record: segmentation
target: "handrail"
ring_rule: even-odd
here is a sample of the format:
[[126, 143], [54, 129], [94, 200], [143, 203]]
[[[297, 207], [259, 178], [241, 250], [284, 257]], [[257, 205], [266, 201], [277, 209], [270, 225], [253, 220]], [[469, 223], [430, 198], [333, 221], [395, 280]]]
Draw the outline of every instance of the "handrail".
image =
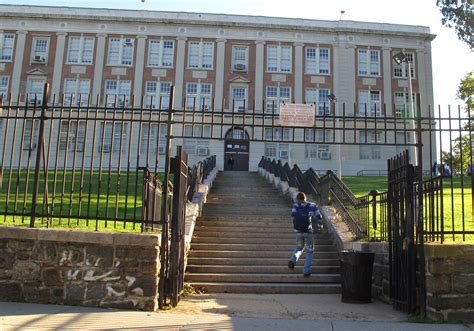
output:
[[271, 173], [282, 180], [288, 182], [290, 187], [296, 187], [298, 190], [310, 195], [319, 205], [327, 205], [331, 204], [353, 232], [357, 238], [367, 238], [373, 240], [387, 240], [386, 214], [382, 213], [386, 211], [387, 194], [384, 192], [371, 191], [366, 195], [360, 197], [356, 197], [343, 181], [331, 170], [327, 171], [325, 175], [320, 177], [311, 167], [303, 173], [296, 164], [291, 170], [287, 162], [283, 166], [281, 161], [262, 157], [259, 163], [259, 167]]
[[200, 184], [203, 184], [204, 180], [208, 177], [211, 171], [215, 168], [216, 164], [216, 156], [214, 155], [209, 157], [202, 161], [200, 161], [193, 166], [189, 168], [188, 173], [188, 178], [187, 197], [188, 201], [191, 201], [195, 192], [197, 191]]

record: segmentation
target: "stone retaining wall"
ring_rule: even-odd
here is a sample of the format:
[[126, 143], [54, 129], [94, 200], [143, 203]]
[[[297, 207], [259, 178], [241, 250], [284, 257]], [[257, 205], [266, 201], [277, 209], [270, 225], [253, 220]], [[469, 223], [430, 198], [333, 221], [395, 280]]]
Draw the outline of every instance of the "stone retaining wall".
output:
[[456, 323], [462, 322], [467, 323], [474, 323], [474, 245], [452, 245], [426, 244], [425, 249], [427, 294], [427, 313], [428, 317], [435, 320]]
[[11, 301], [35, 303], [44, 303], [146, 310], [153, 311], [157, 306], [160, 235], [154, 235], [117, 233], [105, 233], [5, 227], [0, 227], [0, 301]]

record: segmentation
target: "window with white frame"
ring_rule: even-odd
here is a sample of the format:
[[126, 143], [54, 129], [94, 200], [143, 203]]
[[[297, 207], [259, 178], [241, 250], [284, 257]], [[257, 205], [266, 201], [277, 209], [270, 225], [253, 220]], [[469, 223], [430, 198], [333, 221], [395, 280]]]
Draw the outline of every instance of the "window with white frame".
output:
[[275, 143], [265, 143], [264, 152], [265, 156], [268, 157], [276, 157], [277, 149], [277, 147]]
[[85, 131], [86, 121], [79, 121], [79, 127], [77, 120], [71, 120], [69, 121], [65, 120], [61, 122], [61, 125], [59, 147], [60, 150], [66, 150], [70, 152], [76, 151], [81, 152], [84, 150], [85, 138]]
[[244, 71], [248, 70], [248, 46], [233, 46], [232, 51], [232, 69], [235, 70], [240, 71]]
[[183, 150], [189, 155], [196, 154], [196, 140], [187, 139], [183, 139]]
[[27, 88], [28, 100], [27, 100], [29, 104], [33, 104], [36, 100], [36, 104], [41, 104], [42, 102], [44, 87], [46, 80], [45, 78], [29, 78], [27, 82]]
[[232, 93], [232, 101], [233, 111], [236, 112], [244, 112], [246, 108], [247, 100], [247, 87], [233, 86], [231, 87]]
[[70, 36], [69, 41], [67, 57], [67, 63], [74, 64], [92, 64], [93, 60], [94, 37], [77, 36]]
[[131, 80], [105, 80], [105, 90], [106, 102], [108, 106], [115, 106], [120, 107], [129, 105], [131, 90]]
[[264, 128], [264, 134], [265, 140], [276, 140], [289, 141], [290, 139], [290, 129], [288, 128], [266, 128], [268, 127]]
[[315, 132], [315, 136], [316, 142], [333, 142], [333, 131], [328, 129], [324, 130], [316, 129]]
[[358, 49], [358, 74], [362, 76], [380, 76], [380, 50]]
[[148, 57], [148, 66], [153, 67], [173, 67], [174, 49], [174, 41], [170, 40], [149, 40]]
[[278, 157], [284, 159], [288, 159], [289, 157], [290, 150], [289, 149], [289, 144], [280, 144], [282, 143], [278, 144]]
[[15, 35], [13, 34], [0, 34], [0, 61], [5, 62], [11, 62], [13, 59], [13, 51]]
[[412, 143], [411, 142], [411, 136], [414, 134], [410, 132], [401, 132], [399, 131], [395, 133], [395, 143], [397, 144], [396, 149], [396, 153], [397, 155], [402, 153], [406, 150], [410, 151], [410, 146], [406, 146]]
[[409, 98], [409, 93], [401, 92], [396, 92], [395, 91], [394, 96], [395, 116], [397, 117], [404, 118], [408, 116], [409, 114], [410, 101]]
[[305, 50], [305, 59], [306, 57], [305, 66], [305, 74], [329, 75], [330, 64], [329, 53], [329, 48], [307, 47]]
[[292, 50], [291, 46], [271, 45], [267, 45], [267, 71], [272, 72], [291, 72], [292, 64]]
[[32, 50], [31, 57], [31, 61], [35, 63], [45, 63], [48, 61], [49, 43], [49, 38], [45, 37], [34, 37], [33, 40]]
[[210, 110], [211, 100], [212, 84], [198, 83], [188, 83], [186, 86], [186, 110], [197, 110], [206, 111]]
[[3, 99], [7, 98], [8, 94], [9, 82], [9, 76], [0, 76], [0, 98]]
[[90, 91], [90, 79], [73, 79], [69, 78], [64, 80], [64, 87], [63, 91], [64, 95], [64, 105], [69, 106], [77, 106], [79, 105], [83, 106], [87, 105]]
[[108, 65], [131, 66], [133, 62], [134, 42], [134, 38], [112, 38], [109, 40], [108, 57]]
[[169, 109], [170, 94], [171, 88], [171, 83], [167, 82], [147, 81], [145, 85], [145, 107], [149, 108], [158, 109]]
[[359, 133], [359, 143], [364, 145], [360, 145], [359, 148], [360, 155], [360, 159], [382, 159], [382, 150], [381, 146], [371, 145], [372, 144], [380, 144], [382, 141], [382, 132], [380, 131], [374, 132], [376, 131], [370, 131], [361, 130]]
[[265, 113], [273, 113], [278, 114], [279, 112], [280, 103], [286, 103], [291, 102], [291, 87], [271, 86], [266, 86], [266, 106]]
[[165, 153], [167, 125], [163, 123], [162, 124], [152, 123], [142, 123], [141, 135], [140, 140], [140, 154], [156, 155], [156, 153], [163, 154]]
[[318, 145], [312, 144], [305, 144], [305, 158], [307, 158], [314, 159], [318, 157]]
[[113, 123], [108, 121], [106, 122], [101, 122], [99, 139], [98, 142], [98, 151], [102, 153], [118, 152], [122, 152], [122, 153], [126, 151], [128, 126], [128, 123]]
[[205, 125], [195, 124], [194, 127], [194, 136], [197, 137], [207, 137], [205, 138], [211, 137], [211, 126], [209, 125]]
[[40, 125], [39, 120], [35, 120], [27, 119], [26, 118], [24, 126], [23, 141], [23, 150], [33, 150], [35, 149], [37, 144], [39, 131], [39, 127]]
[[184, 126], [183, 135], [187, 137], [192, 137], [193, 135], [193, 125], [191, 124], [184, 124]]
[[[407, 60], [410, 64], [411, 70], [411, 77], [415, 79], [415, 70], [414, 53], [410, 52], [404, 52], [405, 57], [406, 55], [406, 60], [402, 62], [399, 64], [393, 60], [392, 59], [393, 67], [393, 73], [394, 77], [401, 78], [408, 78], [408, 65]], [[395, 53], [393, 54], [397, 53], [399, 52], [393, 52]]]
[[316, 111], [317, 115], [322, 115], [326, 114], [327, 115], [331, 114], [331, 103], [328, 98], [330, 94], [330, 89], [326, 89], [307, 88], [305, 91], [305, 98], [307, 105], [312, 103], [316, 105]]
[[213, 69], [213, 63], [214, 43], [210, 42], [200, 42], [190, 41], [188, 45], [188, 68]]
[[374, 91], [360, 90], [358, 96], [359, 100], [359, 104], [358, 115], [361, 116], [370, 116], [368, 117], [380, 116], [382, 115], [381, 108], [381, 95], [380, 91]]

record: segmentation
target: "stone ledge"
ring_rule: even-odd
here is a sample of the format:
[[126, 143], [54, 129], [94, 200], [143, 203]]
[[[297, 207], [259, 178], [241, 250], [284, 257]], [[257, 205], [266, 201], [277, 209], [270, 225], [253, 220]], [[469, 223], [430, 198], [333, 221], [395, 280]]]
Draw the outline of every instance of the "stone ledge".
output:
[[38, 233], [39, 229], [33, 228], [24, 228], [16, 227], [4, 226], [0, 226], [0, 238], [5, 239], [22, 239], [37, 240], [38, 236]]
[[462, 259], [474, 259], [474, 245], [461, 244], [457, 245], [435, 244], [429, 243], [431, 244], [426, 244], [424, 249], [426, 258], [439, 258]]

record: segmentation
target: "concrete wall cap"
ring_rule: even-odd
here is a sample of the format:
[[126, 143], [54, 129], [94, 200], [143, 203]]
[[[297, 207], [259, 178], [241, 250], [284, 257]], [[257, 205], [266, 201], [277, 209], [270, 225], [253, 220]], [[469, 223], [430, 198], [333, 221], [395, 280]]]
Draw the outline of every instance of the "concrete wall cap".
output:
[[36, 240], [38, 236], [38, 229], [32, 228], [24, 228], [16, 227], [4, 226], [0, 226], [0, 238], [11, 239], [27, 239]]

